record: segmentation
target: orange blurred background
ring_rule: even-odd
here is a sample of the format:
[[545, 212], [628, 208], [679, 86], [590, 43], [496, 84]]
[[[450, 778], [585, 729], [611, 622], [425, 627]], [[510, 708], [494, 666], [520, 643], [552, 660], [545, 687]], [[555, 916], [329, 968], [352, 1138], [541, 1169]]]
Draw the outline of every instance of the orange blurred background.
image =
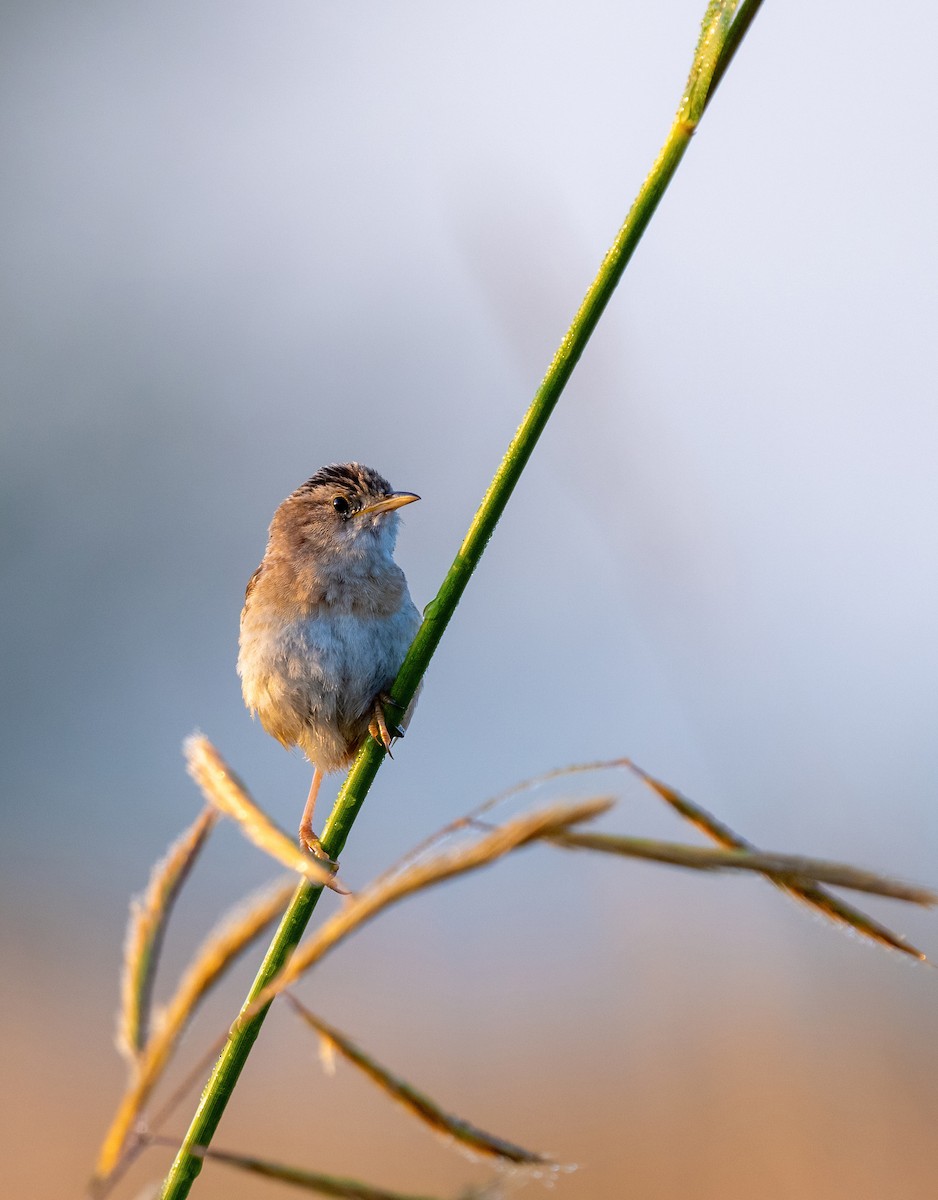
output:
[[[112, 1037], [126, 904], [200, 803], [178, 753], [183, 737], [201, 726], [283, 827], [296, 825], [309, 773], [246, 716], [234, 671], [240, 603], [277, 501], [326, 461], [363, 460], [425, 499], [407, 512], [398, 555], [419, 605], [431, 599], [519, 417], [667, 130], [689, 63], [703, 4], [378, 5], [204, 3], [62, 7], [42, 1], [5, 8], [3, 427], [3, 644], [1, 1136], [8, 1194], [48, 1200], [81, 1194], [124, 1081]], [[342, 863], [356, 887], [430, 832], [513, 782], [557, 765], [627, 754], [765, 848], [819, 854], [935, 885], [938, 643], [935, 176], [922, 140], [938, 17], [917, 1], [886, 56], [881, 13], [765, 5], [560, 406], [433, 664], [413, 728], [369, 798]], [[734, 1200], [930, 1198], [936, 1189], [937, 1029], [935, 973], [831, 930], [758, 880], [711, 878], [540, 848], [401, 906], [326, 960], [300, 991], [312, 1008], [462, 1117], [578, 1169], [553, 1181], [558, 1198]], [[311, 1034], [275, 1009], [218, 1133], [218, 1145], [421, 1194], [447, 1196], [492, 1175], [417, 1126], [346, 1067], [325, 1079]], [[219, 829], [186, 890], [165, 947], [162, 995], [223, 908], [274, 872], [232, 829]], [[608, 829], [695, 840], [634, 781], [605, 777], [579, 784], [622, 795]], [[256, 947], [201, 1012], [173, 1068], [173, 1079], [231, 1019], [261, 957]], [[240, 1199], [286, 1191], [210, 1163], [192, 1196]], [[938, 958], [935, 916], [876, 901], [864, 906]], [[171, 1153], [152, 1149], [122, 1182], [116, 1200], [149, 1196]], [[196, 1099], [190, 1095], [166, 1130], [181, 1134]]]

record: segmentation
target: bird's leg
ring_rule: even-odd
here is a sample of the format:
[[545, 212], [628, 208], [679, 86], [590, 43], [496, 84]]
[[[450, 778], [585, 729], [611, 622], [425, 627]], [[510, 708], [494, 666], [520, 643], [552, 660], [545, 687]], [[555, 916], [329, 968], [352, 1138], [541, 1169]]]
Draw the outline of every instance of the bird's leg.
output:
[[299, 829], [299, 838], [301, 846], [307, 848], [318, 858], [327, 859], [320, 840], [313, 831], [312, 822], [316, 801], [323, 776], [322, 771], [314, 765], [314, 771], [305, 807]]
[[373, 711], [372, 719], [369, 725], [369, 732], [374, 739], [382, 745], [391, 758], [391, 748], [393, 740], [404, 736], [405, 729], [399, 724], [388, 725], [384, 709], [386, 705], [402, 713], [406, 710], [386, 693], [380, 693], [376, 700]]

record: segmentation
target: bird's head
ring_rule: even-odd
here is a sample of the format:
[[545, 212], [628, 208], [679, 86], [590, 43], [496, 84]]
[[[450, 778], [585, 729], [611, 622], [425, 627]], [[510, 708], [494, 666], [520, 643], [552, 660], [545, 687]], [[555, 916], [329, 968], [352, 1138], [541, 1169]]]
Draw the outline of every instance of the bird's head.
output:
[[389, 558], [393, 552], [399, 523], [397, 509], [421, 498], [414, 493], [393, 491], [388, 481], [375, 470], [357, 463], [329, 465], [321, 469], [291, 494], [277, 509], [270, 535], [284, 537], [293, 553], [305, 551], [327, 560]]

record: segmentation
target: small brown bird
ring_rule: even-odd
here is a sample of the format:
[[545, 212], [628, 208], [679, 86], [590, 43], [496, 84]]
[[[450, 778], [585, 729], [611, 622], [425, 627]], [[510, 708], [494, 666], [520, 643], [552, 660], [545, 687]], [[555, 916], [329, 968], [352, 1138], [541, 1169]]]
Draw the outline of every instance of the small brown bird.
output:
[[314, 806], [323, 775], [350, 764], [369, 732], [390, 751], [393, 736], [402, 736], [414, 706], [387, 722], [385, 708], [393, 713], [387, 694], [421, 621], [402, 572], [392, 558], [400, 520], [396, 510], [419, 499], [414, 493], [393, 491], [381, 474], [358, 463], [325, 466], [280, 503], [272, 519], [264, 558], [248, 583], [241, 618], [238, 667], [245, 704], [269, 733], [287, 747], [299, 746], [315, 768], [299, 831], [300, 843], [321, 856], [321, 845], [312, 828]]

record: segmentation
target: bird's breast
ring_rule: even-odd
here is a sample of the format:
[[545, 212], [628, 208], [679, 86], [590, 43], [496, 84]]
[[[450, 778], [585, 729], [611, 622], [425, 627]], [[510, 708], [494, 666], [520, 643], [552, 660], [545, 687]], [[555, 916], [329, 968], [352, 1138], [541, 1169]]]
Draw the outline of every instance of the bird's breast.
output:
[[405, 588], [395, 611], [382, 616], [343, 611], [324, 603], [308, 614], [277, 613], [268, 606], [247, 605], [243, 614], [239, 665], [245, 702], [259, 717], [267, 730], [287, 745], [299, 744], [312, 758], [313, 742], [338, 738], [343, 744], [356, 742], [364, 733], [376, 696], [390, 687], [418, 626], [420, 617]]

